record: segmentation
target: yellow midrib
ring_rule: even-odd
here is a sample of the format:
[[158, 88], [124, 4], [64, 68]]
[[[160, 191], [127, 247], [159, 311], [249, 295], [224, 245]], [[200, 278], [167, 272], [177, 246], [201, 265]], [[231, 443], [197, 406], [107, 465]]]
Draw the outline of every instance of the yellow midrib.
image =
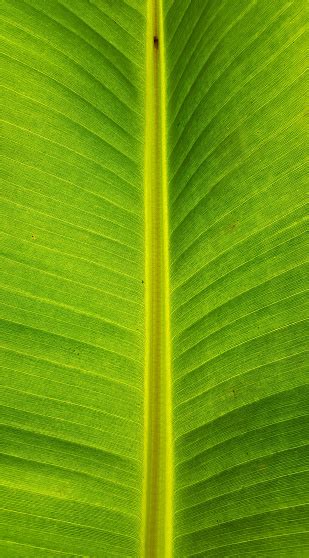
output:
[[170, 316], [168, 205], [167, 160], [166, 145], [166, 90], [164, 32], [162, 6], [162, 0], [148, 0], [147, 10], [146, 61], [145, 137], [145, 332], [145, 369], [144, 474], [143, 500], [142, 553], [143, 558], [172, 558], [173, 478], [171, 364]]

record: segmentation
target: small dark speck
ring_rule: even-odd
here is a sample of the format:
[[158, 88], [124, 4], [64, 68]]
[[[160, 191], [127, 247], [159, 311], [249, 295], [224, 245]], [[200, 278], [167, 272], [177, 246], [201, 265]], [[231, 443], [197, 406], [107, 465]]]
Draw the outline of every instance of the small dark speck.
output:
[[142, 284], [144, 284], [144, 280], [142, 280]]
[[153, 40], [155, 48], [158, 49], [159, 43], [158, 37], [156, 36], [155, 35]]

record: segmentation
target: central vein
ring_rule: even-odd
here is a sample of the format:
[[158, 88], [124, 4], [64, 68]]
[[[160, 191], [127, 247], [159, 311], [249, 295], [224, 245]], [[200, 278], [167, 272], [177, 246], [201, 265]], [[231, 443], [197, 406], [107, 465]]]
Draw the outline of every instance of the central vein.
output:
[[166, 91], [164, 37], [162, 10], [162, 0], [148, 0], [147, 15], [146, 80], [145, 179], [145, 306], [146, 310], [145, 387], [144, 469], [142, 557], [147, 558], [172, 558], [173, 476], [172, 404], [171, 385], [170, 320], [169, 283], [169, 249], [167, 181], [166, 132]]

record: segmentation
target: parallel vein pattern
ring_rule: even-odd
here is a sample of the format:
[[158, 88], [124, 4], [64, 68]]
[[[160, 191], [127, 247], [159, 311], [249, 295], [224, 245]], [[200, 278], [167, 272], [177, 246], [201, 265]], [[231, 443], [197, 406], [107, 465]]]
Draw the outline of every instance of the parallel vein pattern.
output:
[[3, 83], [2, 97], [1, 248], [1, 408], [0, 505], [1, 557], [94, 556], [137, 556], [140, 543], [143, 403], [143, 184], [144, 64], [145, 10], [141, 0], [95, 1], [73, 0], [6, 0], [2, 2], [1, 19]]
[[304, 76], [304, 2], [251, 0], [197, 0], [193, 1], [166, 1], [167, 72], [168, 94], [172, 309], [175, 455], [176, 479], [175, 552], [178, 557], [305, 556], [309, 553], [308, 526], [308, 460], [308, 372], [306, 368], [305, 322], [308, 312], [306, 307], [304, 257], [305, 252], [304, 111], [305, 87]]
[[[304, 133], [305, 81], [305, 0], [148, 0], [135, 0], [1, 0], [1, 58], [3, 71], [1, 144], [0, 423], [0, 555], [9, 558], [85, 557], [104, 558], [140, 556], [143, 537], [145, 557], [174, 558], [303, 557], [309, 555], [308, 468], [308, 370], [306, 366], [305, 324], [308, 314], [305, 295], [305, 156]], [[145, 50], [147, 16], [148, 34], [157, 71], [146, 75]], [[144, 366], [145, 344], [150, 346], [152, 383]], [[152, 239], [146, 247], [146, 278], [144, 273], [145, 231], [151, 222]], [[147, 299], [148, 338], [144, 333], [144, 281]], [[169, 285], [171, 281], [171, 344], [169, 334]], [[157, 74], [157, 91], [147, 98], [147, 86], [153, 86]], [[147, 170], [146, 220], [144, 214], [145, 166]], [[149, 28], [149, 13], [161, 15]], [[172, 347], [172, 375], [168, 363]], [[145, 146], [145, 110], [148, 114]], [[173, 379], [173, 405], [169, 403]], [[144, 165], [145, 150], [151, 161]]]

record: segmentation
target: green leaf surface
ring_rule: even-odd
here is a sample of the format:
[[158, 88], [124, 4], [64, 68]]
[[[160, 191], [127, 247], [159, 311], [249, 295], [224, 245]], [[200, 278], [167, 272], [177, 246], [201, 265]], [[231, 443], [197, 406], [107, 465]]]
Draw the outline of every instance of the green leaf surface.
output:
[[143, 140], [144, 56], [143, 45], [144, 13], [134, 3], [69, 1], [34, 1], [3, 2], [2, 11], [4, 36], [2, 47], [4, 61], [2, 171], [2, 238], [1, 315], [2, 321], [1, 417], [4, 427], [1, 439], [1, 536], [6, 541], [2, 556], [136, 556], [140, 545], [143, 397]]
[[308, 528], [308, 480], [306, 460], [308, 437], [308, 369], [306, 365], [305, 319], [308, 314], [305, 293], [305, 212], [304, 131], [305, 81], [303, 75], [305, 63], [304, 2], [275, 1], [172, 2], [166, 16], [168, 88], [172, 303], [175, 458], [175, 554], [180, 557], [306, 556], [309, 548], [302, 535]]
[[[306, 293], [305, 122], [305, 0], [1, 0], [2, 115], [1, 142], [1, 264], [0, 285], [1, 348], [0, 399], [0, 554], [2, 558], [116, 557], [170, 558], [301, 557], [309, 556], [308, 469], [308, 373], [306, 350], [306, 320], [308, 313]], [[172, 380], [172, 405], [168, 395]]]

